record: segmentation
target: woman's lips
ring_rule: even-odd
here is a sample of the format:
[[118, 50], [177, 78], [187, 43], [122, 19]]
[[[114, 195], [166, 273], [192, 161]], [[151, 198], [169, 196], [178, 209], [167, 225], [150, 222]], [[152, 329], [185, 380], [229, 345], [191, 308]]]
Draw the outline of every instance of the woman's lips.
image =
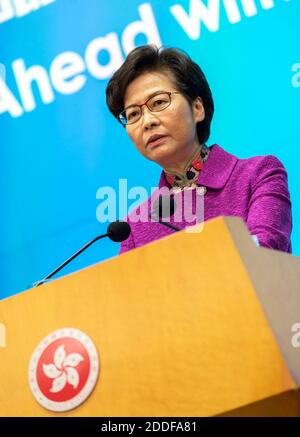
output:
[[167, 136], [164, 136], [160, 137], [148, 143], [147, 147], [148, 147], [152, 148], [157, 146], [164, 142], [166, 140]]

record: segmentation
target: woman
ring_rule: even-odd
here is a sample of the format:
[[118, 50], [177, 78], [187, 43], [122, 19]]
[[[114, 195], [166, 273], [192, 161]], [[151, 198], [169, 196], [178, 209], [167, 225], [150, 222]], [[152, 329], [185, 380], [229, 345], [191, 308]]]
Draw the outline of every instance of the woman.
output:
[[[204, 221], [219, 216], [238, 216], [244, 220], [251, 234], [255, 236], [261, 246], [291, 252], [290, 236], [292, 228], [291, 204], [287, 181], [287, 174], [283, 165], [275, 156], [269, 155], [240, 159], [224, 150], [218, 145], [207, 146], [214, 109], [211, 91], [203, 72], [184, 52], [173, 48], [159, 49], [152, 45], [146, 45], [135, 49], [129, 54], [124, 63], [114, 74], [106, 89], [107, 104], [112, 114], [121, 122], [140, 153], [146, 158], [159, 164], [162, 168], [158, 188], [167, 187], [175, 193], [179, 191], [185, 196], [190, 189], [193, 193], [192, 201], [194, 207], [196, 189], [200, 186], [204, 194]], [[141, 205], [126, 218], [132, 229], [130, 237], [122, 243], [120, 253], [124, 252], [175, 232], [151, 220], [143, 221], [133, 220], [145, 205], [149, 207], [150, 197], [147, 202]], [[188, 225], [184, 220], [176, 226], [182, 229]]]

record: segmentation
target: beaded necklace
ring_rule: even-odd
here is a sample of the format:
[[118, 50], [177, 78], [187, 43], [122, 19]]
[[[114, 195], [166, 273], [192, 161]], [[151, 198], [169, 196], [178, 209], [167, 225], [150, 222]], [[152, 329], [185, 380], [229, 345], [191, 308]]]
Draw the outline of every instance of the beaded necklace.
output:
[[193, 155], [189, 160], [185, 166], [184, 173], [182, 174], [175, 171], [168, 170], [164, 169], [164, 174], [167, 181], [171, 186], [174, 192], [180, 191], [186, 188], [193, 188], [197, 187], [197, 181], [204, 164], [208, 157], [210, 150], [205, 143], [204, 144], [199, 146], [199, 147]]

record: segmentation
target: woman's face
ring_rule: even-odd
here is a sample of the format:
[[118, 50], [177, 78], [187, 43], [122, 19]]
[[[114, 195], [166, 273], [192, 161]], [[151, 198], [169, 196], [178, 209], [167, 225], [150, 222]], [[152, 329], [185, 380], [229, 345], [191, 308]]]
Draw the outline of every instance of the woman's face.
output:
[[[148, 159], [157, 163], [164, 168], [181, 172], [184, 168], [185, 164], [199, 144], [196, 129], [196, 123], [203, 120], [205, 116], [205, 112], [201, 98], [199, 96], [192, 104], [192, 108], [183, 94], [171, 94], [171, 104], [165, 110], [158, 112], [151, 112], [145, 104], [142, 108], [143, 116], [136, 122], [126, 126], [127, 133], [141, 154]], [[166, 92], [172, 92], [177, 91], [174, 84], [172, 73], [154, 72], [146, 72], [139, 76], [129, 84], [126, 90], [124, 101], [124, 107], [135, 104], [142, 104], [154, 94], [159, 91]], [[147, 144], [150, 137], [156, 134], [165, 136], [160, 140]]]

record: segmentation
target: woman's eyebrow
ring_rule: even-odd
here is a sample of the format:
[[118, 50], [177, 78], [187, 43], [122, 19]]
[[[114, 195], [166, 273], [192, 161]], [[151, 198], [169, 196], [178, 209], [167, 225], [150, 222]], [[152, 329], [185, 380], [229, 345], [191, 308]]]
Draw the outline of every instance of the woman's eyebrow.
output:
[[[147, 95], [146, 100], [144, 101], [146, 101], [152, 97], [153, 97], [158, 94], [165, 93], [167, 92], [164, 90], [158, 90], [156, 91], [151, 93]], [[124, 109], [127, 109], [132, 107], [139, 106], [139, 104], [135, 103], [136, 104], [131, 104], [125, 107]]]

